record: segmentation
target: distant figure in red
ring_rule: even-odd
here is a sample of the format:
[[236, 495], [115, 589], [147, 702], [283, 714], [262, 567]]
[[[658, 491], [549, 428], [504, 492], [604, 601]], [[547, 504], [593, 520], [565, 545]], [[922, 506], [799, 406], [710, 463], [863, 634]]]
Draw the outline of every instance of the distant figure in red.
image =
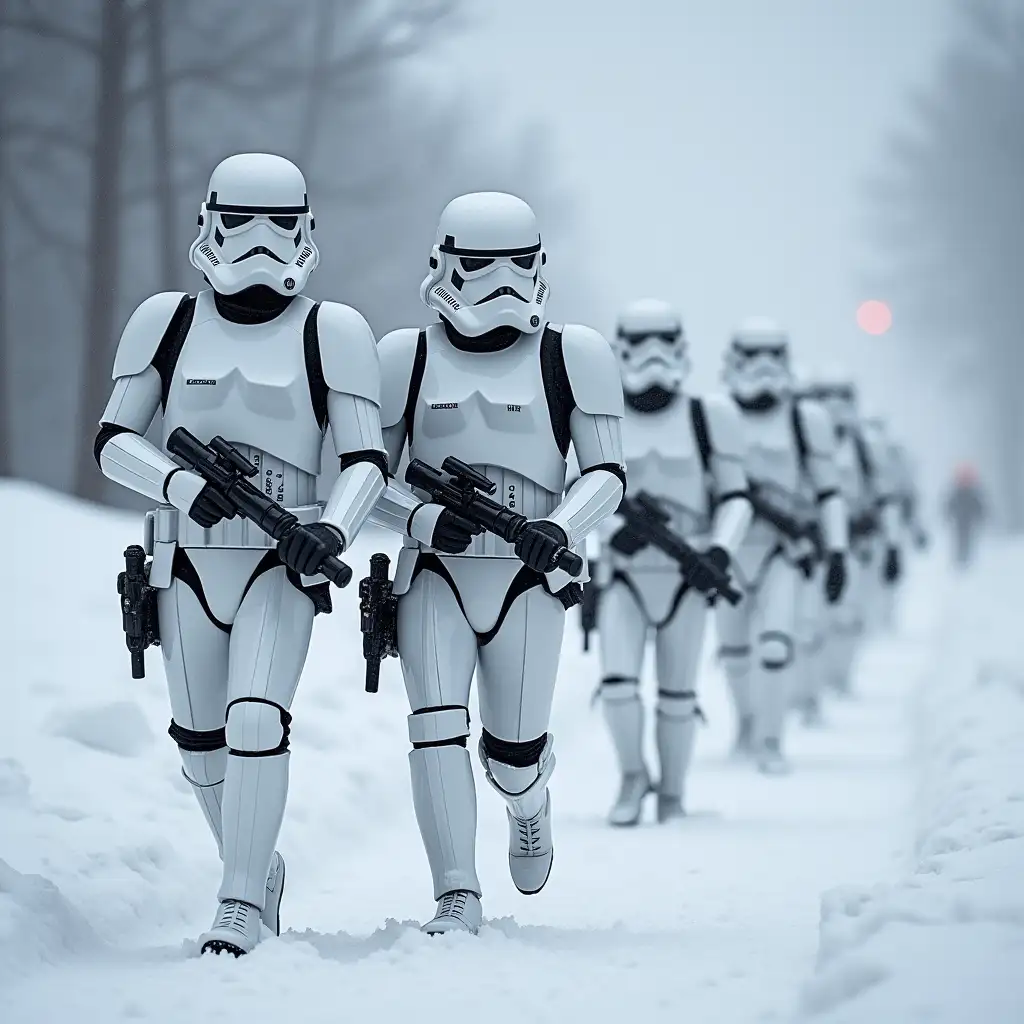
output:
[[952, 533], [954, 563], [959, 567], [966, 567], [973, 559], [979, 529], [986, 516], [987, 511], [979, 483], [976, 469], [971, 463], [961, 463], [955, 469], [953, 486], [946, 501], [945, 508], [946, 515], [950, 522]]

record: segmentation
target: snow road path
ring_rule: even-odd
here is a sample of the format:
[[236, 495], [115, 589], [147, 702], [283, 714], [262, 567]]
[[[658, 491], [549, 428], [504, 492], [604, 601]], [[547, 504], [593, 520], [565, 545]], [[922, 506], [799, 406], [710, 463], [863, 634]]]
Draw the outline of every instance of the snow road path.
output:
[[[704, 677], [702, 700], [711, 723], [702, 733], [690, 798], [694, 816], [674, 827], [610, 830], [603, 819], [616, 782], [600, 716], [587, 708], [597, 663], [579, 654], [575, 630], [568, 636], [553, 725], [559, 760], [553, 787], [557, 856], [550, 884], [538, 897], [520, 897], [507, 876], [504, 808], [479, 776], [479, 856], [486, 920], [480, 936], [423, 937], [416, 926], [432, 909], [426, 867], [404, 779], [404, 733], [397, 666], [389, 664], [379, 697], [329, 696], [321, 650], [296, 721], [293, 772], [294, 799], [281, 841], [290, 869], [282, 940], [269, 939], [244, 959], [197, 958], [194, 939], [207, 923], [215, 866], [204, 836], [201, 856], [194, 851], [198, 813], [180, 793], [172, 806], [117, 806], [128, 776], [105, 798], [119, 829], [164, 835], [174, 851], [165, 864], [140, 862], [128, 902], [106, 916], [102, 893], [118, 898], [119, 882], [70, 873], [85, 853], [42, 847], [36, 867], [26, 846], [20, 870], [37, 871], [52, 862], [65, 895], [90, 910], [101, 942], [75, 954], [59, 949], [0, 994], [3, 1024], [242, 1021], [248, 1024], [488, 1020], [489, 1024], [559, 1021], [713, 1022], [723, 1024], [789, 1020], [814, 963], [821, 892], [834, 885], [881, 882], [894, 876], [907, 839], [911, 781], [908, 760], [907, 698], [934, 642], [935, 601], [923, 571], [906, 597], [915, 614], [901, 638], [880, 640], [869, 647], [860, 672], [860, 700], [830, 707], [830, 728], [820, 732], [793, 731], [791, 749], [797, 771], [787, 779], [766, 779], [725, 760], [730, 722], [722, 681], [712, 668]], [[312, 765], [368, 780], [360, 819], [327, 807], [334, 779], [309, 776]], [[164, 785], [147, 767], [141, 782]], [[90, 754], [79, 774], [105, 756]]]

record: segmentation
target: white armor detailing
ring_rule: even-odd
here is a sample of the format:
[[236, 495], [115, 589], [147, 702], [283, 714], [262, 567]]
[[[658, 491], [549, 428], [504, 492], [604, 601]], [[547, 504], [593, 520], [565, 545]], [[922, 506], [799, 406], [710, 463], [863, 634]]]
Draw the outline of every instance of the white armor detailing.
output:
[[654, 299], [642, 299], [629, 304], [619, 315], [616, 326], [615, 349], [619, 361], [623, 388], [627, 393], [640, 394], [653, 386], [673, 391], [681, 387], [690, 371], [688, 349], [679, 312], [668, 303]]
[[319, 472], [323, 433], [313, 407], [303, 341], [304, 325], [314, 303], [302, 296], [297, 297], [280, 315], [265, 323], [241, 324], [231, 322], [218, 315], [211, 290], [197, 295], [194, 317], [170, 380], [165, 405], [163, 443], [174, 427], [183, 426], [205, 442], [219, 433], [230, 443], [244, 442], [314, 476]]
[[133, 376], [144, 372], [151, 363], [163, 336], [182, 302], [188, 296], [180, 292], [163, 292], [149, 297], [138, 306], [123, 329], [115, 357], [112, 373], [114, 379]]
[[[382, 337], [377, 347], [380, 365], [381, 385], [380, 420], [385, 431], [403, 421], [409, 396], [414, 364], [416, 359], [418, 338], [420, 333], [416, 328], [394, 330]], [[403, 446], [406, 439], [404, 429], [400, 440]], [[393, 461], [397, 464], [397, 456]]]
[[253, 286], [265, 286], [283, 295], [299, 295], [320, 258], [311, 234], [313, 226], [303, 175], [293, 163], [277, 155], [254, 153], [229, 156], [216, 167], [210, 179], [206, 200], [201, 206], [199, 220], [200, 231], [189, 252], [190, 261], [221, 294], [231, 295]]
[[476, 338], [498, 327], [509, 326], [524, 332], [537, 332], [544, 322], [549, 288], [542, 271], [546, 260], [535, 215], [527, 204], [515, 196], [496, 192], [481, 192], [456, 197], [442, 212], [430, 258], [430, 270], [420, 287], [420, 299], [446, 319], [463, 335]]
[[744, 499], [747, 488], [747, 479], [745, 467], [746, 446], [742, 423], [732, 402], [721, 396], [707, 396], [701, 400], [707, 429], [710, 454], [709, 463], [716, 506], [711, 526], [710, 545], [721, 547], [732, 555], [740, 546], [750, 525], [752, 512], [749, 502]]
[[319, 303], [317, 315], [317, 330], [323, 378], [330, 391], [361, 397], [379, 407], [381, 403], [380, 361], [372, 332], [364, 317], [351, 307], [333, 302]]
[[[616, 379], [610, 346], [595, 332], [573, 325], [562, 330], [562, 350], [574, 400], [578, 386], [583, 398], [559, 426], [566, 436], [557, 437], [552, 400], [569, 401], [569, 395], [552, 396], [542, 368], [544, 346], [557, 344], [557, 329], [525, 335], [501, 351], [482, 353], [463, 351], [452, 344], [439, 324], [424, 331], [422, 344], [413, 332], [397, 331], [381, 340], [381, 358], [385, 373], [383, 425], [388, 433], [409, 414], [414, 456], [437, 468], [451, 454], [476, 467], [497, 484], [495, 499], [531, 519], [549, 518], [563, 527], [573, 544], [613, 511], [622, 494], [617, 472], [597, 467], [621, 465], [621, 389], [608, 387]], [[421, 503], [405, 485], [392, 481], [371, 515], [373, 522], [409, 535], [410, 515]], [[486, 532], [474, 540], [464, 555], [515, 558], [512, 545]], [[562, 500], [568, 442], [576, 448], [584, 474]], [[424, 509], [413, 518], [412, 533], [426, 546], [438, 512]], [[410, 385], [418, 344], [422, 345], [421, 382], [410, 404]], [[405, 387], [395, 385], [388, 372], [392, 368]], [[394, 466], [397, 451], [388, 452]]]
[[[611, 349], [607, 342], [597, 331], [581, 325], [567, 324], [560, 328], [564, 365], [576, 407], [583, 413], [621, 418], [623, 414], [623, 403], [621, 383]], [[588, 467], [581, 461], [580, 469], [584, 470]]]
[[385, 489], [384, 477], [380, 465], [374, 462], [361, 461], [345, 469], [336, 481], [320, 520], [337, 528], [341, 534], [346, 549], [350, 546], [359, 528]]

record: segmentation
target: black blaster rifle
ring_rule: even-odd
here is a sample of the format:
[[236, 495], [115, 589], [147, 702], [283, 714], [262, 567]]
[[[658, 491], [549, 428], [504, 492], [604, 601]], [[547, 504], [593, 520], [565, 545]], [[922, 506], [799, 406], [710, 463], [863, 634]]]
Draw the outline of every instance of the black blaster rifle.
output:
[[[297, 517], [262, 492], [249, 481], [259, 470], [235, 448], [219, 436], [213, 438], [209, 445], [205, 445], [185, 428], [177, 427], [167, 439], [167, 450], [184, 462], [229, 501], [241, 516], [253, 522], [276, 541], [281, 542], [300, 525]], [[327, 556], [315, 570], [339, 587], [347, 586], [352, 576], [351, 568], [335, 556]]]
[[[513, 545], [530, 520], [488, 497], [496, 491], [497, 485], [488, 478], [457, 458], [449, 456], [442, 463], [441, 472], [416, 458], [410, 462], [405, 475], [405, 482], [428, 493], [432, 501], [453, 511], [485, 530]], [[563, 546], [557, 551], [557, 567], [572, 576], [581, 575], [584, 565], [582, 557]]]
[[366, 662], [365, 691], [372, 693], [378, 692], [380, 665], [385, 657], [398, 656], [397, 641], [397, 597], [392, 594], [392, 584], [388, 577], [390, 561], [386, 554], [376, 553], [370, 557], [370, 575], [359, 582], [360, 611], [360, 627], [363, 637], [363, 655]]
[[748, 490], [748, 497], [755, 515], [773, 526], [786, 538], [795, 542], [805, 541], [811, 543], [817, 556], [823, 547], [820, 532], [815, 521], [805, 521], [773, 504], [753, 482]]
[[137, 680], [145, 677], [145, 650], [150, 646], [159, 646], [160, 642], [156, 604], [156, 590], [149, 585], [149, 570], [144, 549], [139, 545], [131, 545], [124, 552], [126, 569], [117, 577], [117, 591], [121, 599], [122, 621], [126, 644], [131, 656], [132, 677]]
[[869, 508], [851, 517], [849, 523], [849, 538], [851, 543], [867, 539], [877, 533], [880, 527], [880, 516], [874, 508]]
[[624, 497], [617, 510], [631, 530], [676, 562], [684, 576], [699, 566], [713, 574], [713, 592], [709, 596], [720, 596], [733, 605], [739, 604], [742, 594], [732, 586], [728, 574], [721, 571], [682, 538], [666, 526], [670, 518], [669, 513], [648, 493], [641, 491], [634, 497]]

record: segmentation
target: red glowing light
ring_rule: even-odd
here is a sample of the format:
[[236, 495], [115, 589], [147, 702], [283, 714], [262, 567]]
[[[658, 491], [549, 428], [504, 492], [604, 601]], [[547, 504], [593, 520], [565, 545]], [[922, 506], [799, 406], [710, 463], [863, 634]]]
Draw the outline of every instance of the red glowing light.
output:
[[856, 315], [858, 326], [866, 333], [877, 336], [886, 333], [892, 325], [892, 314], [890, 308], [885, 302], [878, 300], [867, 300], [858, 307]]

